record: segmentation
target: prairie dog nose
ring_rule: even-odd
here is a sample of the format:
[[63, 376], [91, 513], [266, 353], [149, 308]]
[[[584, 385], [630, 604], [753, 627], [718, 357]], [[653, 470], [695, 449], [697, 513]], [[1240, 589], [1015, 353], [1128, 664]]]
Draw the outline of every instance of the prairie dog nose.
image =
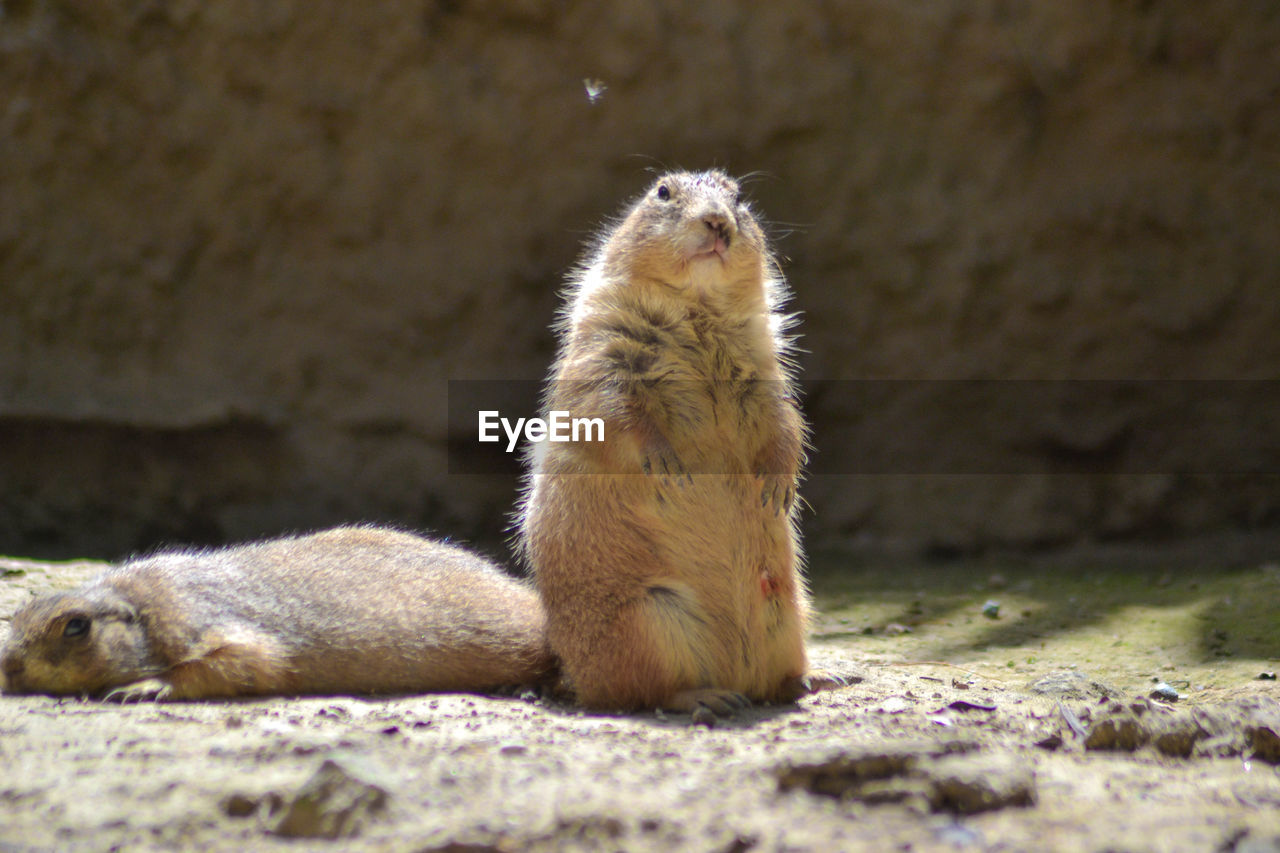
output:
[[728, 245], [733, 233], [733, 226], [731, 217], [727, 213], [717, 210], [713, 210], [704, 214], [701, 218], [705, 226]]
[[24, 665], [21, 659], [16, 655], [5, 655], [0, 660], [0, 675], [3, 675], [4, 679], [9, 680], [21, 676], [24, 670]]

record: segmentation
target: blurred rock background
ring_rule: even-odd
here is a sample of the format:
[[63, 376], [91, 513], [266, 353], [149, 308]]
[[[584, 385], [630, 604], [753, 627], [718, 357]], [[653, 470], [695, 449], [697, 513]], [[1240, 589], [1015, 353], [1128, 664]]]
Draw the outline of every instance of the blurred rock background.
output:
[[[589, 234], [665, 165], [759, 173], [749, 191], [770, 220], [801, 312], [809, 411], [818, 438], [807, 487], [809, 535], [945, 553], [1267, 528], [1280, 523], [1280, 480], [1265, 382], [1215, 409], [1215, 423], [1245, 427], [1208, 440], [1225, 455], [1205, 459], [1203, 430], [1148, 442], [1150, 425], [1177, 420], [1236, 379], [1280, 380], [1280, 5], [1266, 0], [1126, 0], [735, 3], [392, 0], [385, 2], [3, 0], [0, 4], [0, 553], [113, 556], [171, 541], [217, 542], [354, 519], [385, 520], [496, 542], [514, 500], [514, 478], [449, 473], [447, 379], [540, 379], [551, 360], [558, 285]], [[950, 380], [1183, 380], [1160, 405], [1111, 386], [1029, 383], [994, 409]], [[593, 101], [583, 79], [608, 87]]]

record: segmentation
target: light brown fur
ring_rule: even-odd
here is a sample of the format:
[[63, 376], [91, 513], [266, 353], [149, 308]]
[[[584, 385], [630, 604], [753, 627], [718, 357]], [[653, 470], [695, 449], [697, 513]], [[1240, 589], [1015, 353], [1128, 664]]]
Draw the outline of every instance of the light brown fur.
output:
[[194, 699], [272, 694], [391, 693], [476, 690], [544, 682], [554, 668], [545, 637], [545, 615], [535, 591], [468, 550], [402, 532], [374, 527], [343, 527], [322, 532], [215, 550], [160, 553], [114, 566], [73, 592], [48, 595], [27, 604], [13, 617], [12, 634], [0, 657], [5, 692], [102, 695], [124, 698]]
[[569, 301], [558, 327], [560, 349], [545, 396], [545, 408], [605, 421], [605, 441], [535, 445], [519, 521], [522, 550], [547, 608], [550, 640], [582, 705], [597, 708], [733, 709], [737, 693], [764, 702], [789, 701], [809, 689], [804, 637], [809, 612], [796, 519], [796, 493], [807, 433], [795, 399], [786, 335], [785, 288], [759, 224], [732, 179], [718, 171], [662, 175], [604, 237], [570, 281]]

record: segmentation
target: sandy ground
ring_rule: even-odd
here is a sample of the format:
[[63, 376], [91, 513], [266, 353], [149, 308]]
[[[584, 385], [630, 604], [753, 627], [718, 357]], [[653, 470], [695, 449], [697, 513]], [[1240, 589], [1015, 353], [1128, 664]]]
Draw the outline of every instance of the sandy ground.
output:
[[[1082, 560], [988, 560], [935, 564], [869, 560], [836, 551], [817, 555], [815, 585], [821, 610], [812, 641], [814, 663], [849, 675], [855, 684], [787, 706], [752, 709], [709, 729], [679, 715], [589, 715], [536, 697], [285, 698], [252, 702], [119, 705], [42, 697], [0, 697], [0, 851], [145, 849], [596, 850], [1181, 850], [1280, 851], [1280, 688], [1264, 678], [1280, 657], [1280, 569], [1266, 561], [1228, 559], [1211, 547], [1189, 557], [1148, 552]], [[0, 613], [7, 614], [32, 593], [72, 585], [97, 568], [93, 563], [51, 564], [0, 560]], [[1177, 702], [1146, 698], [1158, 681], [1179, 693]]]

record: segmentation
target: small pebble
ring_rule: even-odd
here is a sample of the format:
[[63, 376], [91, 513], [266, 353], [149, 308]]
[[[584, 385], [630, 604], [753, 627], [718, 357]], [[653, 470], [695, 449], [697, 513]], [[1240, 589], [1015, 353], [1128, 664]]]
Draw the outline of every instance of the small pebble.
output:
[[956, 700], [949, 704], [947, 707], [953, 710], [962, 711], [997, 711], [997, 705], [993, 704], [987, 704], [962, 700]]
[[315, 773], [290, 797], [280, 817], [270, 829], [275, 835], [287, 838], [321, 838], [325, 839], [354, 838], [362, 833], [367, 824], [380, 818], [390, 798], [386, 788], [362, 777], [367, 771], [357, 773], [335, 760], [327, 758]]
[[1154, 687], [1149, 696], [1151, 698], [1169, 702], [1177, 702], [1180, 698], [1178, 691], [1166, 682], [1161, 682]]
[[241, 818], [250, 816], [255, 812], [258, 806], [258, 800], [239, 793], [233, 793], [224, 798], [220, 804], [223, 812], [228, 816], [234, 818]]
[[992, 600], [988, 600], [982, 607], [982, 615], [991, 619], [998, 619], [1000, 606], [999, 602]]
[[1049, 751], [1055, 751], [1063, 746], [1063, 740], [1060, 734], [1054, 733], [1034, 743], [1036, 747]]
[[978, 830], [956, 822], [940, 828], [934, 828], [933, 832], [936, 839], [954, 849], [960, 849], [982, 845], [985, 841], [983, 834]]
[[1277, 680], [1277, 674], [1273, 671], [1264, 671], [1257, 676], [1257, 680], [1266, 680], [1273, 681]]

